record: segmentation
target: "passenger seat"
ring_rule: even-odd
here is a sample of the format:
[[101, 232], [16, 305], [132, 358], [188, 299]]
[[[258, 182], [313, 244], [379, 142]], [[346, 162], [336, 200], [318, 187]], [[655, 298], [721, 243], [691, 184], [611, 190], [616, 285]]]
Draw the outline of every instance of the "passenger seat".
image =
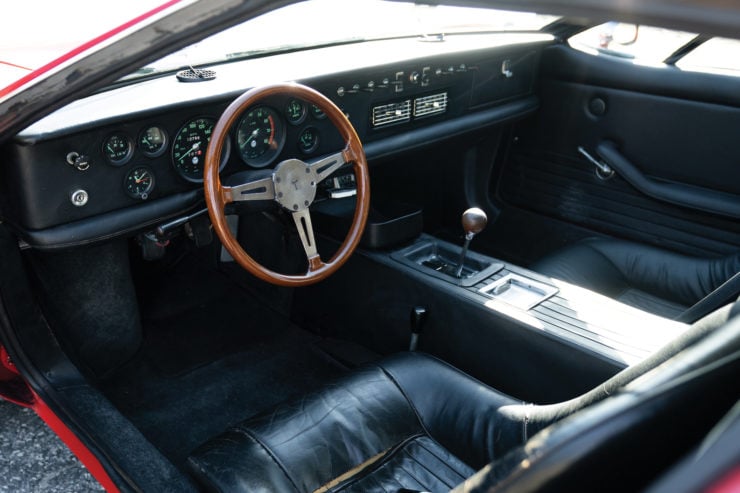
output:
[[[702, 300], [704, 305], [713, 306], [717, 303], [707, 303], [705, 297], [712, 293], [740, 271], [740, 253], [721, 258], [711, 259], [691, 257], [627, 241], [613, 239], [591, 238], [565, 247], [541, 259], [529, 267], [534, 271], [595, 291], [624, 303], [661, 316], [689, 322], [694, 320], [683, 320], [682, 315]], [[712, 296], [726, 302], [737, 297], [737, 287], [729, 284]], [[697, 313], [702, 310], [691, 310], [698, 312], [687, 318], [697, 319], [707, 313]], [[736, 276], [730, 284], [740, 284], [740, 276]]]

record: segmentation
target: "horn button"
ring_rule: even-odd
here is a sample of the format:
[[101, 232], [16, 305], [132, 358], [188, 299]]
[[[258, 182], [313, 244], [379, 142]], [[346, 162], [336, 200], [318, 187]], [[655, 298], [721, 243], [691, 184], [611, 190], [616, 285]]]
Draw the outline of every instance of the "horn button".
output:
[[275, 199], [281, 206], [290, 211], [299, 211], [307, 209], [314, 200], [316, 193], [318, 179], [316, 173], [309, 165], [297, 159], [290, 159], [280, 163], [276, 168], [273, 177], [275, 192]]

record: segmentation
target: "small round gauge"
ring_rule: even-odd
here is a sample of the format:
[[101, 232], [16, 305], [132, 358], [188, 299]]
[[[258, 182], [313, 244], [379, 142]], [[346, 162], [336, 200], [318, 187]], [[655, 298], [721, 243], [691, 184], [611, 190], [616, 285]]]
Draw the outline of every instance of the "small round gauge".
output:
[[319, 144], [319, 131], [314, 127], [306, 127], [301, 133], [298, 140], [298, 147], [303, 153], [308, 154], [316, 150]]
[[306, 105], [302, 102], [295, 99], [291, 99], [288, 103], [285, 110], [286, 118], [289, 123], [294, 125], [298, 125], [304, 121], [307, 115]]
[[118, 132], [110, 135], [106, 138], [103, 144], [103, 152], [110, 164], [117, 166], [121, 166], [129, 161], [133, 153], [133, 145], [131, 139], [124, 133]]
[[317, 119], [322, 119], [326, 118], [326, 114], [317, 106], [312, 104], [310, 107], [310, 111], [313, 117]]
[[[205, 155], [215, 123], [211, 118], [197, 118], [187, 122], [177, 133], [172, 143], [172, 159], [175, 168], [186, 180], [194, 182], [202, 182], [205, 162]], [[227, 140], [224, 145], [219, 169], [223, 169], [229, 154], [229, 141]]]
[[263, 167], [269, 165], [281, 151], [285, 140], [284, 123], [275, 110], [265, 106], [259, 106], [249, 110], [242, 118], [237, 126], [236, 141], [241, 157], [249, 165], [255, 167]]
[[154, 188], [155, 182], [154, 176], [151, 170], [144, 166], [136, 166], [127, 173], [125, 178], [124, 185], [125, 190], [128, 195], [134, 198], [142, 200], [147, 200], [150, 196]]
[[165, 152], [167, 144], [167, 134], [163, 128], [156, 126], [152, 126], [143, 130], [139, 136], [138, 141], [138, 145], [144, 155], [151, 158], [157, 157], [161, 155]]

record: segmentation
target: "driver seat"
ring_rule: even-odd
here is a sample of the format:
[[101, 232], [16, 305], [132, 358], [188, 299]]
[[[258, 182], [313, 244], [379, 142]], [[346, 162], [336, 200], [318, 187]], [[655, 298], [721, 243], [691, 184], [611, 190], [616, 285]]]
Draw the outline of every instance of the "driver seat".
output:
[[534, 491], [594, 488], [601, 491], [631, 490], [648, 481], [697, 442], [739, 397], [735, 378], [740, 368], [740, 316], [704, 338], [707, 328], [697, 328], [641, 364], [631, 367], [579, 398], [559, 404], [538, 406], [523, 403], [491, 388], [443, 362], [422, 353], [402, 353], [356, 371], [342, 380], [299, 400], [283, 404], [270, 413], [243, 422], [199, 447], [188, 459], [189, 470], [207, 491], [356, 492], [448, 491], [458, 485], [459, 491]]

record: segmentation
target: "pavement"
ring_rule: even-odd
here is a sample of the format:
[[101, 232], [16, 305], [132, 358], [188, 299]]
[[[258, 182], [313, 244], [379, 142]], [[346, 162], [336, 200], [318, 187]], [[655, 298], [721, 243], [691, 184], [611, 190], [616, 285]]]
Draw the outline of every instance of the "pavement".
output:
[[65, 445], [45, 424], [33, 411], [10, 403], [0, 398], [0, 493], [67, 493], [100, 492], [104, 490]]

